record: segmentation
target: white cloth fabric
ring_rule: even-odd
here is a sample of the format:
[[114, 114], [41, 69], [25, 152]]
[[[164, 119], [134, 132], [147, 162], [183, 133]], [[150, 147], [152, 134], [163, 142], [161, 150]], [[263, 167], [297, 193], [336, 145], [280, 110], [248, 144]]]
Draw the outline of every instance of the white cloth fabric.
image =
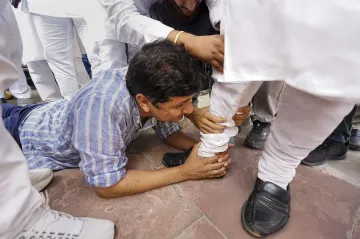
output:
[[[5, 55], [4, 56], [11, 60], [11, 61], [15, 63], [18, 71], [18, 79], [12, 85], [8, 87], [11, 93], [18, 98], [30, 98], [31, 94], [31, 90], [27, 83], [26, 78], [23, 72], [21, 67], [22, 53], [23, 49], [21, 43], [21, 37], [16, 34], [12, 34], [6, 37], [12, 42], [13, 47], [15, 46], [20, 48], [10, 54], [9, 51], [4, 52]], [[7, 11], [3, 12], [4, 18], [10, 18], [12, 19], [14, 17], [13, 12], [11, 6], [9, 9], [10, 13]], [[3, 91], [0, 91], [1, 92], [0, 97], [3, 98], [4, 96]], [[8, 7], [5, 8], [8, 9]]]
[[[97, 0], [105, 9], [109, 20], [115, 25], [116, 36], [120, 41], [138, 46], [142, 46], [146, 43], [152, 42], [161, 38], [165, 39], [173, 29], [157, 21], [145, 16], [149, 14], [150, 6], [158, 0]], [[214, 26], [219, 22], [222, 17], [222, 0], [205, 0], [210, 10], [210, 19]]]
[[325, 140], [338, 125], [342, 120], [353, 108], [353, 104], [346, 102], [328, 100], [314, 96], [286, 85], [284, 91], [281, 96], [278, 114], [271, 127], [270, 134], [266, 142], [265, 147], [258, 165], [258, 177], [264, 181], [269, 181], [285, 189], [292, 180], [296, 173], [296, 169], [302, 160], [313, 150]]
[[44, 54], [44, 50], [41, 43], [35, 28], [35, 26], [32, 19], [30, 15], [20, 10], [20, 6], [18, 9], [13, 8], [14, 12], [20, 31], [20, 32], [22, 39], [26, 39], [27, 40], [23, 42], [23, 55], [22, 60], [23, 64], [27, 64], [28, 61], [32, 61], [45, 60]]
[[232, 118], [240, 107], [243, 107], [248, 105], [252, 98], [259, 88], [263, 82], [239, 83], [229, 83], [215, 82], [212, 88], [211, 94], [210, 105], [210, 112], [215, 115], [223, 117], [227, 119], [227, 123], [223, 124], [227, 126], [222, 134], [205, 134], [201, 133], [201, 142], [198, 152], [199, 155], [203, 157], [209, 157], [213, 156], [217, 153], [226, 151], [228, 147], [228, 143], [231, 137], [235, 136], [238, 132], [238, 128], [236, 127], [234, 122]]
[[113, 25], [109, 21], [103, 8], [96, 0], [85, 1], [81, 0], [76, 1], [64, 0], [49, 0], [45, 1], [39, 0], [25, 0], [28, 12], [39, 14], [46, 16], [55, 16], [67, 19], [72, 18], [75, 25], [78, 31], [78, 26], [82, 27], [78, 32], [87, 54], [92, 68], [93, 75], [100, 71], [110, 69], [107, 67], [118, 68], [126, 67], [128, 64], [126, 56], [125, 44], [117, 40]]
[[[13, 238], [17, 233], [21, 232], [25, 225], [29, 223], [30, 219], [36, 217], [35, 211], [42, 213], [39, 210], [42, 200], [40, 194], [31, 186], [26, 161], [20, 149], [16, 143], [8, 133], [4, 127], [1, 117], [0, 119], [0, 186], [0, 210], [1, 214], [0, 221], [0, 239], [6, 239]], [[7, 56], [14, 54], [19, 55], [21, 60], [21, 49], [22, 51], [21, 41], [14, 42], [14, 39], [20, 39], [20, 35], [13, 12], [9, 4], [8, 0], [0, 0], [0, 23], [1, 27], [0, 36], [0, 91], [7, 89], [11, 84], [17, 80], [19, 71], [17, 62]]]
[[[353, 107], [353, 103], [342, 101], [337, 101], [326, 99], [309, 94], [286, 85], [281, 97], [280, 101], [278, 114], [272, 125], [270, 134], [266, 142], [264, 151], [259, 162], [259, 170], [258, 177], [264, 181], [269, 181], [276, 184], [281, 187], [286, 188], [295, 175], [296, 169], [302, 160], [314, 149], [324, 141], [350, 111]], [[230, 137], [235, 136], [239, 130], [234, 125], [232, 117], [236, 112], [238, 108], [247, 105], [260, 86], [262, 82], [238, 83], [228, 83], [216, 82], [212, 89], [210, 112], [228, 119], [227, 126], [223, 134], [201, 134], [201, 144], [199, 148], [198, 154], [203, 157], [213, 157], [215, 153], [227, 150]]]
[[[51, 69], [54, 74], [62, 95], [66, 99], [71, 99], [73, 95], [75, 95], [79, 88], [79, 84], [84, 84], [90, 80], [89, 76], [86, 73], [84, 65], [76, 63], [81, 57], [80, 50], [77, 43], [76, 37], [74, 37], [74, 21], [70, 18], [66, 18], [52, 17], [43, 15], [31, 14], [33, 20], [42, 45], [44, 48], [45, 57]], [[73, 46], [77, 47], [76, 54], [75, 56]], [[75, 27], [79, 27], [83, 25], [75, 25]], [[77, 74], [78, 71], [83, 74]]]
[[273, 0], [265, 1], [237, 0], [225, 0], [224, 5], [224, 18], [221, 24], [225, 29], [225, 73], [224, 82], [255, 81], [268, 81], [284, 79], [286, 83], [296, 88], [315, 95], [360, 103], [360, 69], [359, 65], [360, 61], [360, 2], [356, 0], [346, 0], [342, 1], [334, 0], [305, 0], [299, 1], [295, 0], [281, 1]]
[[22, 62], [28, 66], [29, 73], [36, 88], [40, 96], [43, 101], [50, 101], [62, 98], [60, 91], [55, 79], [49, 66], [45, 59], [44, 50], [41, 43], [35, 28], [31, 15], [22, 11], [21, 12], [20, 7], [17, 9], [13, 8], [16, 19], [20, 30], [21, 38], [26, 40], [23, 44], [23, 53]]
[[23, 71], [21, 65], [21, 61], [18, 68], [19, 70], [19, 77], [17, 81], [9, 87], [10, 92], [17, 98], [20, 99], [29, 99], [31, 96], [31, 89], [29, 85], [27, 83], [26, 77]]
[[40, 96], [43, 101], [52, 101], [57, 99], [61, 99], [62, 97], [59, 87], [57, 84], [53, 74], [46, 60], [39, 60], [37, 61], [32, 61], [28, 62], [27, 66], [32, 80]]

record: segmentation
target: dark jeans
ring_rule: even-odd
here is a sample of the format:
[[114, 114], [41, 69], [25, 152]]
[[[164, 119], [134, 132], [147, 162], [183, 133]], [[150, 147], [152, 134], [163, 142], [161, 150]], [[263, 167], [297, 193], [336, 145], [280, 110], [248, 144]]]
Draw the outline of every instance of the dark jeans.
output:
[[12, 136], [16, 141], [21, 148], [21, 144], [19, 134], [19, 127], [21, 124], [32, 111], [37, 108], [43, 105], [44, 104], [35, 104], [24, 106], [19, 106], [11, 104], [1, 104], [2, 110], [2, 117], [4, 124], [5, 127]]
[[351, 134], [352, 124], [353, 119], [355, 116], [357, 108], [357, 106], [354, 107], [354, 108], [343, 120], [333, 132], [327, 139], [333, 140], [338, 142], [345, 143], [348, 141]]

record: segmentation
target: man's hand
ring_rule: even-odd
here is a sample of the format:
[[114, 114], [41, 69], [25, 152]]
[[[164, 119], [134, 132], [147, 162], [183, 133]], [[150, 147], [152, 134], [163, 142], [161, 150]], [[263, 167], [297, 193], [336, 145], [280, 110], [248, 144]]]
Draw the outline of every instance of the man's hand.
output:
[[223, 72], [224, 54], [224, 36], [220, 35], [200, 36], [196, 36], [188, 33], [184, 33], [179, 36], [178, 41], [184, 45], [187, 52], [198, 59], [214, 66], [218, 71]]
[[233, 116], [233, 121], [234, 119], [235, 125], [236, 127], [240, 126], [244, 122], [246, 118], [248, 118], [251, 112], [251, 107], [249, 106], [245, 106], [247, 107], [243, 107], [239, 109], [237, 113]]
[[222, 123], [226, 123], [226, 119], [224, 118], [215, 116], [209, 112], [209, 107], [201, 108], [194, 107], [194, 110], [192, 114], [187, 117], [192, 121], [192, 122], [202, 133], [207, 134], [218, 134], [223, 132], [225, 128], [225, 126], [221, 125], [218, 124]]
[[[219, 117], [214, 115], [209, 112], [209, 107], [201, 108], [194, 107], [194, 110], [192, 114], [187, 117], [193, 122], [193, 123], [202, 133], [207, 134], [218, 134], [223, 132], [226, 127], [227, 126], [221, 125], [218, 124], [225, 123], [226, 123], [226, 119], [222, 117]], [[251, 111], [251, 107], [250, 106], [246, 106], [239, 109], [237, 113], [233, 116], [233, 119], [235, 123], [236, 128], [237, 127], [242, 124], [247, 117], [249, 117]]]
[[221, 177], [225, 175], [226, 171], [230, 164], [230, 157], [228, 152], [224, 152], [223, 154], [219, 154], [213, 157], [207, 158], [203, 158], [198, 156], [198, 152], [199, 144], [195, 144], [191, 153], [184, 164], [178, 167], [182, 167], [182, 173], [186, 180], [195, 180], [211, 178]]

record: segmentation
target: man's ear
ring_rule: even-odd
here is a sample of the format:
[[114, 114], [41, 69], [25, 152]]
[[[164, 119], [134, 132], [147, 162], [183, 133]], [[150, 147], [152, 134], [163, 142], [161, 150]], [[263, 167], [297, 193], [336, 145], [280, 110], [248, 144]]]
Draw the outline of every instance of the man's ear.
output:
[[136, 96], [136, 100], [138, 104], [142, 109], [143, 111], [147, 113], [150, 112], [150, 108], [149, 106], [151, 103], [147, 97], [142, 94], [137, 94]]

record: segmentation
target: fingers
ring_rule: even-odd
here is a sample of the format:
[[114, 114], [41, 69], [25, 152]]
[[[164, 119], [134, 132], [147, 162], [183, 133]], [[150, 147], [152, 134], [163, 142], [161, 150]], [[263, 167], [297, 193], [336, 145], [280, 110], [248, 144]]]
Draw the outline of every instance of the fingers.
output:
[[[218, 35], [219, 41], [220, 39], [219, 44], [219, 51], [223, 56], [224, 54], [224, 36], [222, 35]], [[223, 65], [223, 60], [222, 63]]]
[[214, 67], [220, 72], [223, 72], [223, 66], [219, 61], [215, 60], [210, 60], [212, 61], [208, 62], [210, 64]]
[[233, 120], [236, 121], [243, 121], [249, 116], [245, 114], [237, 114], [233, 116]]
[[204, 120], [202, 123], [201, 127], [205, 128], [203, 129], [211, 133], [217, 134], [215, 133], [221, 133], [225, 131], [223, 130], [227, 127], [225, 126], [216, 124], [211, 122], [207, 120]]
[[228, 152], [222, 155], [216, 155], [212, 157], [206, 158], [206, 163], [209, 164], [213, 164], [217, 162], [222, 163], [223, 163], [229, 160], [230, 156], [230, 155]]
[[226, 175], [227, 171], [224, 172], [218, 176], [216, 177], [219, 178], [224, 177]]
[[220, 155], [220, 159], [219, 157], [218, 162], [226, 162], [230, 159], [230, 155], [229, 152], [226, 152], [222, 155]]
[[[220, 156], [223, 156], [228, 153], [228, 150], [227, 150], [223, 152], [219, 152], [214, 155]], [[220, 160], [220, 159], [219, 158], [219, 160]]]
[[249, 106], [244, 106], [246, 107], [242, 107], [238, 109], [238, 112], [246, 113], [250, 113], [251, 111], [251, 107]]
[[223, 132], [225, 130], [221, 129], [214, 129], [206, 125], [202, 125], [200, 130], [201, 130], [202, 133], [209, 134], [218, 134]]
[[223, 168], [227, 168], [224, 166], [224, 163], [215, 163], [208, 165], [208, 169], [207, 167], [208, 171], [210, 171], [219, 170]]
[[225, 123], [227, 122], [226, 118], [220, 117], [221, 116], [216, 116], [209, 112], [205, 112], [204, 117], [208, 120], [213, 123], [219, 124], [220, 123]]
[[213, 170], [211, 173], [212, 175], [217, 176], [218, 176], [224, 173], [225, 171], [226, 173], [226, 169], [224, 167], [222, 168], [217, 170]]
[[190, 156], [193, 156], [195, 153], [197, 155], [200, 144], [201, 143], [198, 143], [194, 145], [192, 150], [190, 154]]

